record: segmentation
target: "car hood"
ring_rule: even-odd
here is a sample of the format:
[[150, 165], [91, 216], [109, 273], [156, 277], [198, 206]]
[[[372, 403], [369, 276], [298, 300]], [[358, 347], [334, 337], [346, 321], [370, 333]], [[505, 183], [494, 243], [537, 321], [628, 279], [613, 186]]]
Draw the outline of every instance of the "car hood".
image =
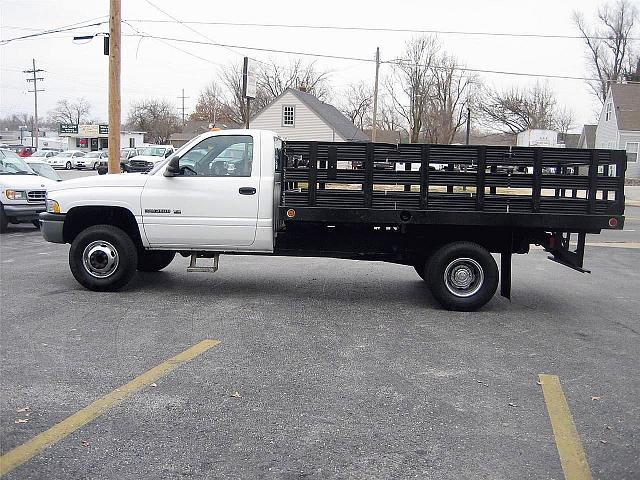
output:
[[40, 189], [44, 188], [49, 189], [58, 183], [52, 180], [36, 175], [0, 175], [0, 184], [2, 188], [21, 189]]
[[49, 191], [58, 191], [79, 188], [108, 187], [142, 187], [149, 177], [147, 175], [131, 173], [125, 174], [110, 174], [85, 177], [67, 180], [60, 182], [54, 182], [55, 188], [48, 188]]
[[128, 161], [139, 160], [156, 163], [165, 159], [165, 157], [158, 156], [142, 155], [136, 155], [138, 156], [131, 157]]

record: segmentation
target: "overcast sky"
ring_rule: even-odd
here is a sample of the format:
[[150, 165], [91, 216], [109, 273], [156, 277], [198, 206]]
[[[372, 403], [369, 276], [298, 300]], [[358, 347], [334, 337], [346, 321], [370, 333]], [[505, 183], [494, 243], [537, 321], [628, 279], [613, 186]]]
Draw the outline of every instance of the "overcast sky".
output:
[[[571, 18], [577, 8], [591, 19], [602, 0], [479, 0], [357, 2], [326, 0], [322, 2], [270, 1], [215, 2], [206, 0], [150, 0], [156, 5], [181, 21], [211, 21], [324, 25], [415, 29], [576, 35]], [[45, 70], [39, 101], [41, 116], [54, 107], [58, 99], [84, 97], [92, 104], [92, 118], [107, 121], [107, 57], [102, 55], [102, 38], [83, 44], [73, 43], [71, 36], [109, 31], [106, 25], [0, 45], [0, 115], [33, 111], [33, 94], [28, 94], [23, 70], [30, 68], [33, 57], [37, 66]], [[123, 120], [132, 101], [151, 96], [164, 98], [179, 104], [178, 95], [185, 89], [187, 113], [193, 108], [200, 90], [214, 77], [216, 70], [247, 55], [260, 60], [271, 58], [286, 62], [291, 56], [205, 45], [172, 44], [202, 59], [187, 54], [155, 39], [123, 37], [122, 92]], [[470, 68], [569, 76], [586, 76], [584, 47], [580, 40], [476, 36], [441, 34], [440, 38], [445, 50], [455, 55]], [[398, 57], [411, 33], [320, 30], [206, 25], [191, 25], [199, 32], [212, 40], [226, 44], [373, 59], [376, 46], [380, 47], [382, 60]], [[0, 39], [33, 33], [32, 29], [48, 29], [108, 15], [109, 0], [0, 0]], [[204, 41], [203, 37], [180, 24], [132, 22], [136, 20], [171, 20], [144, 0], [123, 1], [122, 19], [131, 21], [131, 25], [149, 34]], [[573, 110], [578, 124], [594, 122], [597, 104], [582, 80], [552, 80], [548, 81], [561, 103]], [[332, 71], [330, 79], [337, 95], [348, 83], [363, 80], [373, 82], [375, 64], [346, 60], [316, 59], [317, 68]], [[535, 83], [535, 78], [482, 74], [483, 81], [495, 86], [526, 85]], [[129, 26], [123, 25], [123, 33], [133, 33]], [[383, 64], [381, 74], [392, 67]]]

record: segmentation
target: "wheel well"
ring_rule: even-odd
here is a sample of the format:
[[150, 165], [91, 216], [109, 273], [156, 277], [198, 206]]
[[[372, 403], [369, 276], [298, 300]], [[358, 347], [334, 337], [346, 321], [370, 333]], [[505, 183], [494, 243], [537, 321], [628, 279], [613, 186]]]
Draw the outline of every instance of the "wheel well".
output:
[[82, 231], [90, 226], [108, 224], [119, 228], [127, 233], [138, 247], [143, 247], [138, 224], [132, 212], [126, 208], [110, 206], [88, 206], [86, 207], [76, 207], [71, 209], [66, 215], [63, 230], [63, 238], [66, 243], [72, 243], [76, 236]]

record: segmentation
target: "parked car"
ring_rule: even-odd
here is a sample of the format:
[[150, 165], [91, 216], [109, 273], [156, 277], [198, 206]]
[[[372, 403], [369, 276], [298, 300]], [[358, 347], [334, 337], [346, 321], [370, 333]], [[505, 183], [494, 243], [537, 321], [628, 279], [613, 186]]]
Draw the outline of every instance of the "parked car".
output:
[[22, 146], [16, 146], [18, 147], [14, 147], [14, 152], [19, 156], [25, 158], [23, 157], [28, 157], [32, 155], [36, 150], [36, 148], [34, 147]]
[[152, 145], [144, 148], [138, 155], [131, 157], [124, 171], [129, 172], [147, 172], [153, 168], [155, 164], [163, 160], [172, 154], [175, 150], [173, 146], [169, 145]]
[[56, 151], [50, 150], [46, 150], [42, 149], [44, 150], [38, 150], [32, 154], [29, 158], [37, 158], [44, 161], [47, 159], [52, 157], [58, 154], [58, 152]]
[[90, 168], [96, 170], [101, 164], [105, 164], [108, 160], [108, 152], [103, 150], [104, 151], [95, 151], [87, 153], [83, 158], [77, 159], [76, 164], [76, 168]]
[[129, 160], [135, 156], [141, 154], [145, 147], [129, 147], [121, 149], [120, 154], [120, 160], [121, 160], [120, 164], [122, 172], [128, 172], [129, 168]]
[[77, 160], [85, 156], [85, 152], [80, 151], [76, 150], [68, 150], [63, 152], [62, 152], [55, 156], [48, 159], [48, 163], [55, 168], [64, 168], [70, 171], [72, 168], [76, 168], [76, 164]]
[[49, 164], [44, 161], [39, 159], [39, 157], [31, 156], [25, 160], [28, 165], [40, 176], [56, 181], [63, 181], [59, 175]]
[[20, 157], [16, 153], [6, 149], [0, 149], [0, 233], [6, 233], [9, 223], [13, 224], [30, 222], [39, 229], [38, 215], [46, 210], [45, 200], [47, 188], [55, 184], [56, 182], [40, 176]]

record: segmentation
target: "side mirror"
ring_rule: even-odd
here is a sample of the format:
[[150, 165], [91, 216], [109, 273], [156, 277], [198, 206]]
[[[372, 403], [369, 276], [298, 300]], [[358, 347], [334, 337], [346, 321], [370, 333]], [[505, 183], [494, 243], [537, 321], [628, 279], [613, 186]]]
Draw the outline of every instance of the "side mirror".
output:
[[178, 176], [180, 175], [179, 158], [180, 157], [174, 156], [168, 163], [165, 170], [164, 175], [166, 177], [171, 177]]
[[97, 171], [99, 175], [104, 175], [108, 173], [108, 167], [104, 166], [99, 166]]

